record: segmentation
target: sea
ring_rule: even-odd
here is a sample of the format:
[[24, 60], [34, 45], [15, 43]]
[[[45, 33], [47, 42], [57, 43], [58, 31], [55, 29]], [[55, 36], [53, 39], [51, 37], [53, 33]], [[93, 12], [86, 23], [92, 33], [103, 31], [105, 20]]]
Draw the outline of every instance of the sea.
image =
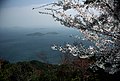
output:
[[66, 43], [70, 43], [71, 44], [76, 41], [82, 42], [86, 44], [86, 45], [90, 44], [90, 43], [80, 39], [79, 40], [72, 37], [70, 35], [76, 36], [77, 35], [81, 37], [83, 36], [79, 31], [78, 29], [65, 27], [64, 26], [52, 27], [46, 27], [42, 26], [36, 27], [19, 27], [15, 26], [17, 27], [0, 27], [0, 58], [3, 59], [7, 60], [13, 63], [18, 62], [27, 61], [36, 60], [47, 63], [54, 64], [59, 64], [61, 63], [63, 54], [61, 52], [52, 50], [51, 47], [53, 44], [62, 45], [64, 46]]

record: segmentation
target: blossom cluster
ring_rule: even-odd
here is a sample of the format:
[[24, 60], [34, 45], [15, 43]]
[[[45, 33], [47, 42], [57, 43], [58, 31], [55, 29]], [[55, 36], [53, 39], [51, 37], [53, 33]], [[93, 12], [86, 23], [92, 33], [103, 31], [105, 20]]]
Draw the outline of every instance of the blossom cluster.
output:
[[[72, 54], [73, 56], [77, 56], [81, 58], [89, 58], [94, 56], [96, 60], [96, 62], [92, 65], [90, 67], [95, 69], [96, 67], [104, 69], [107, 72], [111, 74], [113, 74], [118, 71], [119, 71], [120, 61], [120, 20], [118, 16], [114, 13], [114, 6], [111, 4], [114, 3], [110, 0], [94, 0], [88, 3], [88, 2], [85, 1], [89, 1], [90, 0], [86, 0], [84, 1], [86, 2], [81, 2], [78, 0], [60, 0], [57, 2], [55, 2], [38, 7], [37, 8], [46, 10], [44, 11], [39, 11], [40, 14], [44, 14], [51, 15], [54, 19], [54, 20], [59, 22], [66, 27], [69, 27], [76, 28], [83, 34], [84, 38], [84, 40], [90, 41], [95, 44], [93, 45], [95, 46], [90, 46], [87, 48], [82, 44], [78, 43], [77, 45], [67, 44], [64, 46], [53, 45], [51, 48], [54, 50], [57, 50], [63, 53], [68, 54]], [[75, 36], [71, 36], [78, 39], [79, 39], [82, 37]]]

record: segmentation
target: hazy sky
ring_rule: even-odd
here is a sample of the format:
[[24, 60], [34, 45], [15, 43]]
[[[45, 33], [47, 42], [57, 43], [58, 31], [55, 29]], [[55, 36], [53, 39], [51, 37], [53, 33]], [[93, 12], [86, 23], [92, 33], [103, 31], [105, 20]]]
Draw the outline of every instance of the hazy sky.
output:
[[35, 27], [44, 26], [55, 26], [60, 24], [58, 22], [54, 22], [54, 21], [51, 16], [44, 15], [40, 15], [38, 12], [38, 10], [36, 11], [37, 10], [32, 10], [33, 7], [37, 7], [41, 5], [42, 4], [49, 3], [54, 1], [56, 0], [0, 0], [0, 27], [16, 27], [14, 26], [22, 27], [30, 27], [37, 26]]

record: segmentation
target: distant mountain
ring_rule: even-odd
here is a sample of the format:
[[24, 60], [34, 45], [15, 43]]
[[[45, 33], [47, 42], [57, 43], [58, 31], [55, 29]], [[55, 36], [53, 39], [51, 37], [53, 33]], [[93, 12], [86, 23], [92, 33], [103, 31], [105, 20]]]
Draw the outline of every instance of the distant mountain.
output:
[[55, 35], [60, 33], [54, 32], [48, 32], [44, 34], [45, 33], [38, 32], [33, 33], [27, 34], [27, 36], [37, 36], [50, 35]]
[[41, 36], [45, 35], [45, 34], [38, 32], [33, 33], [27, 34], [27, 36]]
[[48, 32], [45, 34], [50, 34], [55, 35], [60, 33], [54, 32]]

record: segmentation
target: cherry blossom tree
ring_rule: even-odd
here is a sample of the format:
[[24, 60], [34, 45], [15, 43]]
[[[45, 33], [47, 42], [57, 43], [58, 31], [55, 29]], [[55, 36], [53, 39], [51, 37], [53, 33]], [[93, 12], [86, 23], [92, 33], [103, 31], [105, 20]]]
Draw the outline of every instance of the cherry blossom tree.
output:
[[120, 12], [118, 8], [120, 7], [119, 4], [119, 0], [61, 0], [48, 4], [37, 7], [32, 9], [38, 9], [40, 14], [44, 14], [51, 15], [55, 21], [60, 22], [60, 24], [65, 26], [66, 27], [75, 28], [79, 30], [83, 35], [84, 37], [82, 38], [78, 36], [74, 36], [72, 35], [70, 36], [76, 39], [80, 39], [90, 41], [94, 44], [93, 45], [88, 47], [85, 47], [85, 45], [81, 43], [74, 44], [70, 44], [68, 43], [64, 46], [54, 45], [51, 47], [53, 50], [57, 50], [65, 54], [71, 54], [76, 57], [83, 58], [90, 58], [94, 57], [95, 59], [95, 63], [89, 66], [94, 71], [98, 70], [100, 68], [109, 73], [112, 74], [120, 70], [120, 17], [119, 12]]

